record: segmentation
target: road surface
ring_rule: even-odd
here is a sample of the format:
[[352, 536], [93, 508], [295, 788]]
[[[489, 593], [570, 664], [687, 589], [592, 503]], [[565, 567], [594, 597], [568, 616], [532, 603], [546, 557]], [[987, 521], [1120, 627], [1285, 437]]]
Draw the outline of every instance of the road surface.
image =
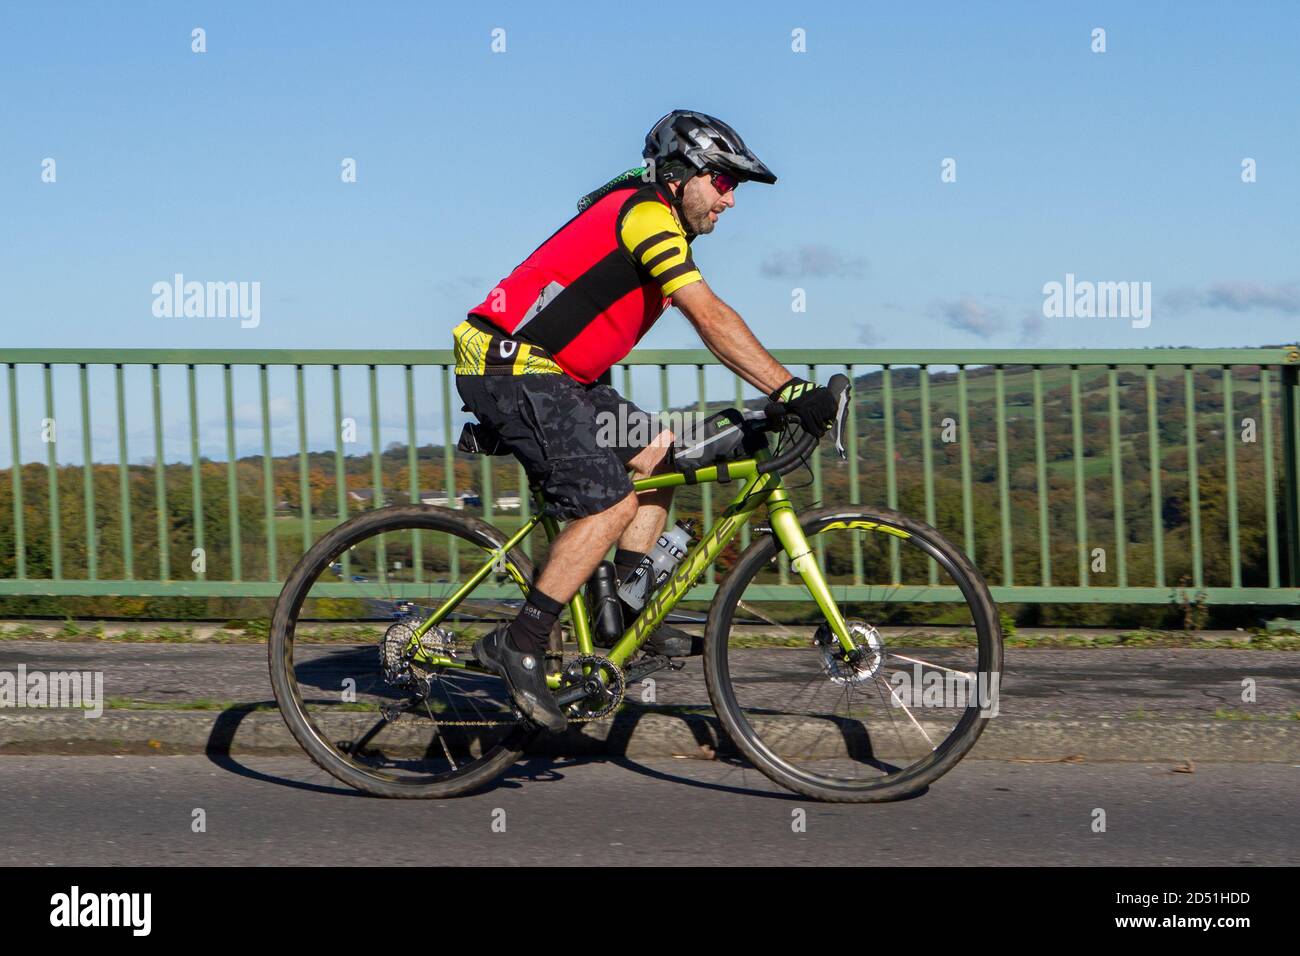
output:
[[[7, 808], [0, 818], [0, 857], [9, 865], [237, 864], [386, 865], [412, 864], [723, 865], [1203, 865], [1300, 864], [1300, 769], [1290, 764], [1203, 764], [1184, 774], [1169, 764], [1030, 763], [968, 760], [917, 798], [888, 805], [823, 805], [780, 791], [754, 770], [734, 763], [693, 759], [625, 761], [527, 759], [490, 791], [447, 801], [390, 801], [356, 795], [299, 757], [0, 756], [0, 788]], [[193, 832], [194, 811], [201, 809], [207, 832]], [[1105, 832], [1093, 832], [1098, 809], [1105, 814]]]

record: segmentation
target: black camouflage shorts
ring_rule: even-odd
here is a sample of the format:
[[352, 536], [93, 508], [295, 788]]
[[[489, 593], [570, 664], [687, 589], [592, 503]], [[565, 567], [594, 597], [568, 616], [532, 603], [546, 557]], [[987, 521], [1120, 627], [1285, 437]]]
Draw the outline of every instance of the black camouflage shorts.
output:
[[596, 514], [620, 502], [633, 491], [627, 463], [659, 433], [653, 418], [605, 384], [585, 385], [563, 374], [528, 374], [524, 375], [457, 375], [456, 384], [466, 409], [496, 433], [524, 467], [531, 483], [542, 487], [546, 498], [544, 512], [564, 521]]

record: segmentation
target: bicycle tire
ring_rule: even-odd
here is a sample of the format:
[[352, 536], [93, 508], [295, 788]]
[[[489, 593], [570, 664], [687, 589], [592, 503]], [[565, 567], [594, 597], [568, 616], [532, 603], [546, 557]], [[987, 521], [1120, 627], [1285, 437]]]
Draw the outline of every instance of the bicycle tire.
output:
[[[747, 585], [776, 555], [780, 546], [773, 534], [752, 543], [721, 584], [710, 607], [705, 632], [704, 673], [709, 696], [725, 732], [735, 746], [764, 775], [785, 788], [820, 801], [862, 803], [891, 801], [914, 795], [948, 772], [975, 744], [990, 718], [968, 708], [951, 734], [934, 751], [932, 757], [902, 772], [895, 780], [883, 779], [866, 786], [837, 785], [792, 766], [773, 752], [761, 738], [739, 704], [730, 674], [729, 636], [736, 607]], [[937, 558], [960, 587], [975, 625], [982, 668], [1001, 674], [1003, 655], [1001, 627], [995, 606], [983, 578], [966, 556], [934, 528], [890, 510], [858, 506], [832, 506], [800, 514], [800, 523], [811, 542], [831, 522], [860, 520], [889, 526], [905, 531]]]
[[[437, 506], [409, 504], [367, 511], [330, 530], [305, 553], [289, 576], [277, 600], [270, 630], [268, 654], [272, 687], [281, 714], [291, 734], [317, 766], [348, 785], [367, 793], [390, 798], [438, 799], [462, 795], [485, 787], [516, 762], [538, 729], [524, 720], [499, 744], [466, 767], [424, 782], [387, 779], [365, 771], [328, 741], [309, 716], [294, 674], [293, 649], [297, 617], [312, 585], [334, 558], [358, 543], [383, 532], [422, 530], [445, 532], [484, 550], [499, 549], [508, 540], [500, 531], [484, 521]], [[530, 584], [535, 570], [528, 557], [516, 548], [508, 552], [508, 559]]]

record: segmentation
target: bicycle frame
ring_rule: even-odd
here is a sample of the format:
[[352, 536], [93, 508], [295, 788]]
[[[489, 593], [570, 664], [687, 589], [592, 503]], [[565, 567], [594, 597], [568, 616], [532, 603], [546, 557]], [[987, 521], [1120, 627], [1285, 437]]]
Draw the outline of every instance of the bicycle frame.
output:
[[[728, 464], [729, 476], [743, 481], [739, 491], [702, 540], [693, 545], [669, 578], [651, 597], [645, 609], [617, 643], [603, 655], [621, 669], [761, 506], [766, 503], [771, 530], [790, 559], [790, 567], [798, 573], [846, 652], [856, 650], [848, 629], [803, 530], [779, 475], [758, 473], [758, 464], [771, 456], [761, 452], [758, 457]], [[490, 552], [489, 558], [453, 595], [417, 628], [411, 642], [418, 660], [429, 665], [482, 671], [476, 663], [420, 652], [419, 636], [438, 624], [495, 569], [510, 574], [526, 592], [529, 585], [507, 555], [541, 523], [551, 541], [560, 533], [557, 520], [541, 513], [545, 497], [537, 493], [538, 510], [500, 548]], [[582, 589], [567, 604], [580, 654], [594, 654], [592, 630]], [[688, 482], [682, 472], [669, 472], [633, 481], [633, 489], [638, 492], [683, 486]], [[716, 465], [697, 470], [695, 483], [719, 481]], [[558, 687], [559, 675], [550, 675], [547, 680]]]

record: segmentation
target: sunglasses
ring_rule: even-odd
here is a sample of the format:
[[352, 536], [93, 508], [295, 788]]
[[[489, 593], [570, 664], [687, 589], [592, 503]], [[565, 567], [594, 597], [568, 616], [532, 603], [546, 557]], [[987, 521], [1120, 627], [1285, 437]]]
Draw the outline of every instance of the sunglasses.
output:
[[721, 194], [725, 194], [733, 190], [738, 186], [740, 181], [735, 177], [729, 174], [723, 173], [715, 173], [710, 176], [711, 185]]

